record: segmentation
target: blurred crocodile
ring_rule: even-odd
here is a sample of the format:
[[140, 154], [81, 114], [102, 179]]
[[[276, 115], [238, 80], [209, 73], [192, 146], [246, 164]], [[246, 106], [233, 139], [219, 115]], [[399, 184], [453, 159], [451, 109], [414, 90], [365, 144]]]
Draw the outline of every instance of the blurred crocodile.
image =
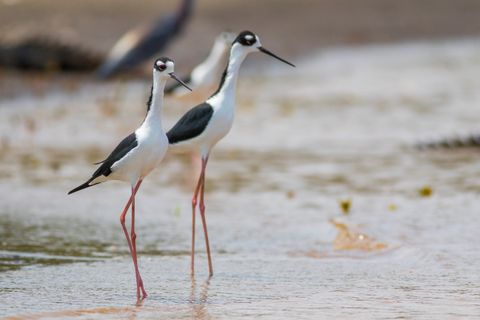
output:
[[104, 58], [102, 55], [76, 44], [67, 42], [57, 39], [44, 36], [30, 36], [30, 37], [11, 43], [0, 44], [0, 67], [12, 69], [46, 71], [93, 71], [101, 64]]
[[450, 149], [480, 147], [480, 134], [471, 134], [471, 135], [452, 137], [431, 141], [417, 143], [416, 147], [420, 149]]

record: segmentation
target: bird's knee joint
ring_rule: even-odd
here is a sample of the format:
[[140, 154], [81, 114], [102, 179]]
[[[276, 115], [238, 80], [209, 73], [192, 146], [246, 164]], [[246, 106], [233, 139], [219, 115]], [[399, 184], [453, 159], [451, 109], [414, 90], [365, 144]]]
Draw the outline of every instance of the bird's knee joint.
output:
[[137, 236], [136, 237], [136, 233], [132, 233], [131, 236], [132, 240], [135, 241]]

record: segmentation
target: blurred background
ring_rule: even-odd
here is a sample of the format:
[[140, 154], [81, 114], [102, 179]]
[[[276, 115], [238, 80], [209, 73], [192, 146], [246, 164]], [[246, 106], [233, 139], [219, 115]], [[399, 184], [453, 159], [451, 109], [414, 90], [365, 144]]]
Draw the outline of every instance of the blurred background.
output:
[[[472, 0], [362, 0], [164, 1], [86, 0], [82, 1], [40, 0], [0, 0], [0, 302], [0, 316], [16, 315], [20, 318], [145, 318], [351, 318], [473, 318], [480, 313], [480, 251], [477, 244], [479, 220], [480, 77], [480, 2]], [[100, 160], [144, 119], [151, 82], [151, 65], [156, 57], [166, 55], [176, 60], [176, 74], [186, 75], [208, 55], [216, 38], [222, 31], [239, 32], [248, 29], [257, 33], [265, 47], [298, 66], [294, 69], [260, 54], [251, 54], [245, 61], [238, 84], [236, 119], [231, 133], [213, 150], [207, 174], [207, 217], [216, 275], [208, 281], [201, 229], [197, 233], [197, 278], [189, 278], [190, 200], [199, 164], [190, 153], [170, 152], [161, 166], [147, 178], [138, 196], [137, 239], [140, 265], [149, 297], [143, 306], [134, 305], [132, 266], [117, 218], [130, 192], [124, 183], [110, 182], [68, 197], [66, 192], [89, 177]], [[185, 111], [205, 99], [216, 86], [192, 94], [167, 96], [163, 112], [165, 128], [169, 128]], [[142, 38], [145, 47], [134, 49]]]
[[[476, 0], [431, 0], [418, 1], [370, 0], [354, 1], [312, 0], [288, 1], [268, 0], [260, 2], [235, 0], [226, 2], [203, 0], [192, 3], [191, 21], [186, 22], [186, 31], [163, 52], [176, 58], [182, 70], [190, 70], [199, 58], [207, 54], [215, 35], [226, 30], [236, 31], [250, 29], [263, 36], [273, 51], [278, 51], [290, 56], [307, 56], [319, 48], [428, 39], [442, 39], [477, 35], [480, 23], [477, 18], [480, 6]], [[3, 0], [1, 4], [1, 37], [6, 41], [41, 35], [79, 45], [82, 49], [105, 55], [122, 34], [141, 24], [148, 23], [177, 9], [182, 1], [147, 1], [135, 2], [119, 0], [85, 1], [70, 3], [59, 0]]]

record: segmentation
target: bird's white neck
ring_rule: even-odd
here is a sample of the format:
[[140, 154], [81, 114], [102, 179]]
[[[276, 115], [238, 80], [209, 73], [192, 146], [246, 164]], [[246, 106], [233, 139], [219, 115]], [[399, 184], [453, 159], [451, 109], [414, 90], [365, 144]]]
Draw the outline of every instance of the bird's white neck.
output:
[[200, 82], [209, 82], [207, 83], [197, 83], [200, 85], [212, 85], [216, 77], [222, 72], [224, 67], [225, 67], [228, 56], [228, 50], [229, 46], [225, 42], [224, 40], [217, 40], [214, 45], [208, 56], [205, 61], [192, 71], [192, 80], [195, 84], [195, 81]]
[[[240, 67], [242, 63], [246, 57], [248, 53], [243, 50], [239, 47], [233, 46], [230, 52], [230, 55], [227, 67], [225, 71], [218, 89], [207, 101], [221, 99], [223, 102], [218, 105], [230, 105], [234, 108], [236, 85]], [[230, 103], [222, 103], [226, 101]]]
[[164, 90], [166, 83], [166, 79], [162, 78], [154, 72], [153, 79], [153, 84], [150, 98], [148, 104], [148, 110], [144, 122], [145, 124], [152, 125], [161, 126], [161, 114], [163, 103], [164, 94]]

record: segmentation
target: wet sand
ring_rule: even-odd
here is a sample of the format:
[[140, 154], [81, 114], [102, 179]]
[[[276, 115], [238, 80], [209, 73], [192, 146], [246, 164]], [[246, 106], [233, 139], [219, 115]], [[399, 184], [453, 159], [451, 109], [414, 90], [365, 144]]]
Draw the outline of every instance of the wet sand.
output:
[[[478, 150], [420, 151], [412, 147], [418, 141], [479, 130], [480, 42], [476, 39], [414, 43], [326, 50], [299, 61], [295, 70], [271, 61], [254, 70], [245, 70], [240, 77], [237, 116], [232, 133], [214, 150], [208, 171], [207, 215], [216, 275], [207, 281], [207, 268], [201, 229], [197, 229], [197, 276], [193, 283], [189, 276], [190, 199], [194, 172], [189, 155], [174, 152], [145, 182], [138, 199], [137, 225], [139, 261], [149, 298], [141, 305], [136, 307], [132, 264], [117, 218], [128, 195], [127, 185], [110, 182], [68, 197], [65, 192], [88, 177], [97, 162], [144, 117], [149, 82], [141, 80], [117, 81], [106, 83], [82, 82], [55, 87], [46, 92], [2, 99], [0, 109], [0, 158], [1, 230], [0, 315], [12, 319], [226, 319], [245, 318], [268, 319], [314, 318], [371, 319], [400, 318], [430, 319], [475, 318], [480, 314], [480, 253], [477, 242], [480, 219], [478, 214], [479, 172]], [[338, 230], [331, 220], [344, 224], [361, 242], [366, 238], [386, 245], [369, 250], [338, 246]], [[183, 103], [169, 99], [164, 110], [166, 128], [187, 108]], [[345, 214], [338, 202], [351, 198], [351, 206]]]

